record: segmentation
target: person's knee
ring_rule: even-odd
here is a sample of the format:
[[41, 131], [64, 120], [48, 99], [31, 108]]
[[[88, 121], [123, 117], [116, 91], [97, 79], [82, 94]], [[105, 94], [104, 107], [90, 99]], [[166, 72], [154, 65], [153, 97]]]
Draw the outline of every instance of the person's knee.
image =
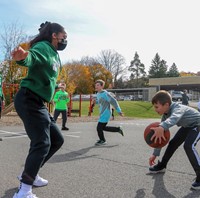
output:
[[57, 140], [53, 139], [55, 140], [52, 140], [51, 145], [52, 143], [51, 147], [53, 147], [57, 149], [59, 149], [64, 143], [64, 137], [61, 135], [60, 135], [55, 139]]

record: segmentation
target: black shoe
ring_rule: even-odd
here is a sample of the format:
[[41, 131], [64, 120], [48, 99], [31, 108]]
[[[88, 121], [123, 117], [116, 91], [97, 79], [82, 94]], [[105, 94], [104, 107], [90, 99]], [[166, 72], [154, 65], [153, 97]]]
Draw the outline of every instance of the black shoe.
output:
[[66, 127], [62, 127], [61, 130], [68, 130], [70, 129]]
[[102, 140], [98, 140], [95, 144], [97, 146], [106, 145], [107, 143], [107, 142]]
[[195, 190], [200, 190], [200, 180], [199, 176], [198, 176], [195, 181], [192, 185], [191, 188]]
[[119, 129], [119, 133], [123, 136], [124, 136], [123, 129], [120, 125]]
[[155, 174], [158, 173], [164, 173], [166, 169], [166, 166], [163, 166], [161, 162], [159, 161], [157, 162], [159, 163], [154, 166], [149, 168], [149, 173]]

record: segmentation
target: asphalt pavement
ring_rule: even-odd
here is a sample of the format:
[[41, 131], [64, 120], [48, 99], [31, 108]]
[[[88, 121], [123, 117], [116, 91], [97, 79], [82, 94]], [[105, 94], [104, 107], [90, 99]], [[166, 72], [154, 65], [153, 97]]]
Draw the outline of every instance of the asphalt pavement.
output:
[[[200, 197], [200, 191], [195, 191], [190, 189], [192, 183], [195, 175], [182, 146], [176, 152], [169, 163], [165, 174], [151, 175], [148, 174], [148, 159], [152, 153], [152, 149], [145, 142], [143, 138], [143, 132], [148, 123], [160, 120], [157, 119], [135, 119], [127, 121], [111, 121], [108, 125], [122, 125], [125, 135], [124, 137], [117, 133], [112, 133], [104, 132], [108, 143], [106, 146], [93, 146], [97, 139], [96, 126], [97, 122], [79, 123], [68, 123], [69, 131], [63, 131], [65, 142], [61, 149], [49, 160], [39, 173], [43, 178], [48, 179], [49, 183], [46, 187], [38, 188], [34, 188], [33, 191], [39, 198], [145, 198], [195, 198]], [[11, 198], [16, 191], [19, 183], [16, 177], [22, 170], [29, 146], [29, 141], [24, 130], [23, 126], [9, 126], [0, 128], [0, 138], [4, 138], [0, 143], [0, 198]], [[178, 127], [174, 127], [170, 129], [172, 137]], [[200, 142], [196, 149], [200, 152]], [[162, 153], [166, 149], [163, 148]]]

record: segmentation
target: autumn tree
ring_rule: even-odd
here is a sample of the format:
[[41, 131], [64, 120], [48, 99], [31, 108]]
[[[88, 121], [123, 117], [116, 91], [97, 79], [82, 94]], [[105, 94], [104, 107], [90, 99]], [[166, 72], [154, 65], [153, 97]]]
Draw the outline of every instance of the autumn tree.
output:
[[0, 67], [4, 81], [8, 82], [9, 83], [18, 83], [20, 79], [24, 73], [23, 69], [14, 62], [16, 61], [12, 61], [11, 52], [15, 47], [20, 45], [20, 43], [22, 43], [26, 42], [28, 38], [23, 32], [23, 28], [16, 22], [14, 23], [9, 24], [11, 25], [4, 25], [4, 30], [1, 34], [0, 32], [1, 48], [2, 49], [4, 56], [4, 60], [1, 64], [1, 67]]
[[187, 77], [192, 76], [196, 76], [196, 74], [192, 72], [187, 72], [181, 71], [180, 73], [180, 77]]
[[125, 58], [121, 55], [115, 51], [113, 50], [102, 50], [99, 55], [98, 54], [97, 60], [100, 64], [104, 66], [107, 70], [111, 72], [113, 76], [113, 78], [114, 84], [120, 76], [121, 75], [124, 73], [125, 69]]
[[75, 63], [71, 63], [71, 64], [64, 65], [65, 69], [66, 68], [68, 78], [68, 82], [70, 82], [74, 84], [75, 88], [75, 93], [80, 94], [86, 94], [93, 93], [94, 88], [93, 87], [93, 82], [91, 77], [90, 74], [89, 68], [83, 65]]
[[93, 87], [94, 85], [96, 81], [96, 80], [101, 79], [105, 81], [105, 88], [111, 87], [109, 86], [112, 85], [112, 75], [110, 71], [109, 71], [103, 66], [99, 64], [94, 64], [96, 65], [88, 66], [89, 72], [90, 70], [90, 75], [93, 82]]
[[159, 56], [157, 52], [153, 60], [152, 61], [149, 71], [149, 78], [159, 78], [166, 77], [167, 75], [167, 68], [168, 68], [165, 60], [161, 60], [160, 56]]
[[69, 80], [69, 78], [67, 74], [68, 74], [68, 69], [70, 69], [69, 67], [63, 66], [60, 71], [58, 76], [57, 81], [58, 85], [60, 83], [65, 83], [66, 85], [67, 92], [70, 94], [73, 94], [75, 92], [76, 86], [74, 82]]

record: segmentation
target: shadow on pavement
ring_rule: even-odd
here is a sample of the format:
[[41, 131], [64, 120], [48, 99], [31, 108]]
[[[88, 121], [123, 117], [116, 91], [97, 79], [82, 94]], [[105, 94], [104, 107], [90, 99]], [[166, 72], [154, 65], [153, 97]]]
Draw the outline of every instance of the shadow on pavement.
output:
[[136, 194], [135, 198], [144, 198], [146, 194], [145, 193], [145, 189], [143, 187], [142, 189], [138, 189], [136, 192]]
[[119, 145], [107, 145], [103, 146], [93, 146], [81, 149], [76, 151], [72, 151], [70, 152], [65, 154], [55, 155], [47, 162], [50, 163], [58, 163], [68, 161], [72, 161], [76, 160], [85, 159], [98, 156], [99, 155], [86, 155], [86, 153], [90, 150], [96, 148], [94, 149], [103, 148], [112, 148], [117, 146]]
[[9, 198], [13, 197], [16, 192], [17, 192], [18, 188], [13, 188], [11, 189], [7, 189], [9, 190], [5, 191], [5, 194], [0, 198]]
[[157, 198], [163, 197], [168, 198], [176, 198], [175, 196], [168, 192], [165, 186], [163, 178], [164, 174], [162, 173], [158, 174], [156, 174], [152, 175], [152, 179], [154, 179], [154, 186], [152, 192], [153, 195]]
[[[146, 175], [151, 175], [154, 180], [155, 180], [154, 182], [154, 186], [152, 192], [153, 195], [157, 198], [163, 197], [166, 198], [175, 198], [177, 197], [173, 195], [169, 192], [167, 190], [165, 186], [163, 178], [164, 174], [162, 173], [158, 174], [156, 174], [152, 175], [153, 174], [148, 174]], [[195, 198], [200, 197], [200, 191], [196, 191], [192, 190], [189, 194], [183, 197], [184, 198]], [[136, 198], [142, 198], [145, 196], [139, 196]]]

